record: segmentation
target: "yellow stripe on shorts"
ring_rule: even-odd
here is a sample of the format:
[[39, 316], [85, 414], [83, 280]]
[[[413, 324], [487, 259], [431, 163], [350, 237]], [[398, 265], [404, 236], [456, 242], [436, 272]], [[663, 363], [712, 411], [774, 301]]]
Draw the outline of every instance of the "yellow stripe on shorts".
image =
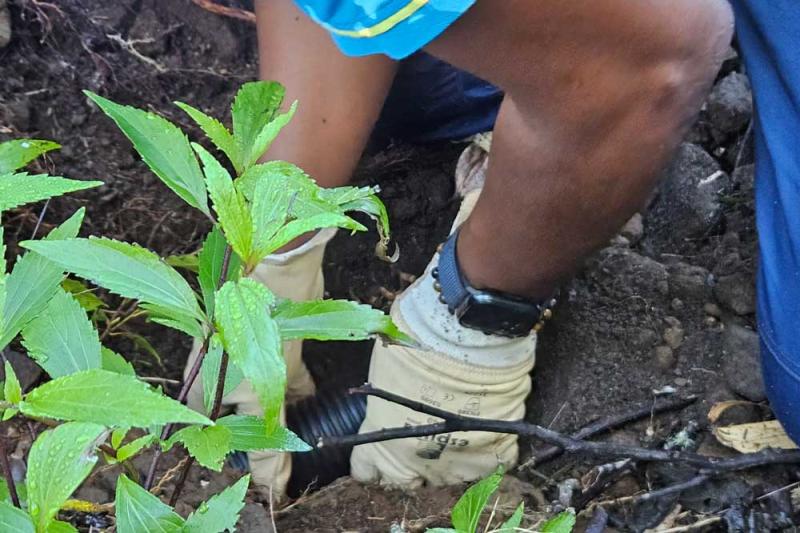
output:
[[397, 25], [404, 21], [429, 2], [429, 0], [411, 0], [408, 4], [390, 16], [375, 25], [357, 30], [344, 30], [330, 27], [326, 28], [331, 32], [337, 35], [353, 38], [370, 38], [387, 32]]

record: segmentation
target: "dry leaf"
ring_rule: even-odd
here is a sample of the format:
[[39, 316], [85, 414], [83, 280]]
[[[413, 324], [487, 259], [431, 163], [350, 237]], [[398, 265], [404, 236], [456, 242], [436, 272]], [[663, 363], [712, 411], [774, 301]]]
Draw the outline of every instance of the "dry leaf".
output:
[[719, 443], [743, 453], [754, 453], [767, 448], [784, 449], [795, 449], [799, 447], [791, 440], [777, 420], [751, 423], [715, 428], [713, 432]]
[[727, 401], [719, 402], [713, 405], [709, 411], [708, 415], [708, 419], [711, 424], [715, 424], [721, 416], [728, 408], [739, 405], [753, 405], [753, 402], [746, 401], [742, 400], [729, 400]]

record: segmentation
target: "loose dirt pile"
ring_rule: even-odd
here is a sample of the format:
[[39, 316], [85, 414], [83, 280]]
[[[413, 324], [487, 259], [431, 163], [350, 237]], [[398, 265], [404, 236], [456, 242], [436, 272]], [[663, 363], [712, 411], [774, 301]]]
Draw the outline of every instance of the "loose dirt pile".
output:
[[[721, 423], [756, 421], [769, 416], [759, 372], [757, 334], [754, 329], [754, 274], [757, 250], [754, 223], [750, 91], [739, 61], [732, 52], [696, 125], [679, 149], [648, 209], [632, 219], [610, 245], [590, 259], [584, 272], [565, 287], [554, 319], [541, 337], [528, 420], [569, 433], [597, 418], [652, 404], [655, 391], [700, 397], [690, 408], [618, 429], [606, 438], [623, 443], [656, 447], [681, 430], [690, 428], [690, 447], [708, 454], [729, 454], [708, 431], [707, 411], [717, 402], [736, 399], [751, 402], [727, 411]], [[57, 140], [64, 146], [47, 164], [57, 174], [106, 181], [105, 187], [52, 202], [43, 223], [55, 224], [80, 205], [86, 205], [88, 231], [148, 246], [164, 256], [195, 251], [208, 223], [188, 209], [145, 169], [121, 135], [80, 93], [84, 88], [161, 113], [200, 137], [196, 130], [170, 101], [181, 99], [222, 118], [238, 85], [256, 76], [255, 32], [250, 24], [205, 12], [187, 0], [66, 0], [53, 4], [31, 0], [9, 0], [13, 37], [5, 48], [0, 38], [0, 140], [26, 136]], [[403, 256], [391, 267], [372, 257], [376, 235], [339, 235], [329, 247], [325, 267], [329, 295], [351, 298], [387, 309], [395, 295], [420, 273], [446, 232], [457, 208], [451, 177], [462, 145], [374, 147], [361, 163], [356, 180], [380, 185]], [[463, 487], [400, 493], [343, 480], [274, 515], [280, 531], [387, 531], [393, 523], [412, 531], [447, 523], [447, 512]], [[654, 527], [679, 505], [686, 522], [727, 508], [750, 509], [755, 497], [799, 479], [795, 468], [774, 468], [722, 479], [679, 495], [635, 507], [615, 506], [616, 518], [632, 529]], [[532, 511], [542, 511], [549, 505], [576, 505], [580, 501], [566, 489], [572, 478], [579, 488], [592, 463], [569, 456], [536, 468], [524, 465], [507, 480], [509, 501], [524, 498]], [[370, 348], [369, 343], [309, 343], [306, 359], [322, 387], [342, 388], [365, 380]], [[119, 337], [114, 347], [154, 374], [178, 379], [190, 342], [169, 330], [133, 322], [133, 331], [146, 337], [163, 360], [159, 363], [138, 338]], [[640, 467], [615, 481], [598, 499], [629, 495], [689, 478], [691, 470]], [[41, 205], [4, 220], [12, 241], [25, 239], [34, 227]], [[267, 531], [271, 518], [255, 497], [243, 517], [241, 531]], [[218, 481], [197, 470], [189, 503], [215, 491]], [[786, 492], [756, 504], [757, 511], [793, 513]], [[100, 484], [91, 496], [96, 500], [111, 500], [113, 487]], [[522, 442], [523, 464], [531, 455], [535, 443]]]

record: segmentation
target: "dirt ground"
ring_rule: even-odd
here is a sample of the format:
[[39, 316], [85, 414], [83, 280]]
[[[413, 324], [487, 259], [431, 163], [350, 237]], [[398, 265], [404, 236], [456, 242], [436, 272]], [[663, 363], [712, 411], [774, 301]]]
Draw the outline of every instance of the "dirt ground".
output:
[[[755, 421], [770, 417], [758, 368], [754, 312], [755, 230], [754, 226], [750, 95], [741, 65], [732, 50], [711, 96], [648, 206], [564, 288], [554, 319], [541, 336], [527, 420], [569, 433], [598, 418], [653, 404], [657, 394], [699, 397], [689, 408], [625, 426], [606, 437], [618, 442], [655, 447], [680, 430], [691, 428], [691, 447], [707, 454], [729, 455], [712, 437], [706, 415], [713, 403], [735, 399], [752, 402], [727, 412], [725, 422]], [[187, 0], [63, 0], [52, 3], [29, 0], [9, 0], [14, 32], [11, 43], [0, 51], [0, 140], [18, 137], [52, 138], [64, 146], [47, 161], [47, 169], [60, 175], [106, 181], [106, 186], [52, 202], [44, 219], [45, 228], [60, 221], [80, 206], [87, 206], [86, 232], [143, 244], [164, 256], [196, 251], [209, 225], [151, 175], [113, 124], [87, 102], [80, 90], [89, 89], [119, 101], [158, 111], [200, 139], [199, 132], [171, 102], [180, 99], [228, 121], [228, 105], [239, 84], [257, 76], [254, 26], [204, 11]], [[338, 235], [329, 248], [324, 264], [329, 296], [355, 299], [385, 309], [413, 276], [421, 273], [437, 244], [444, 238], [457, 208], [452, 177], [463, 144], [413, 145], [372, 146], [357, 171], [356, 182], [380, 185], [402, 257], [391, 266], [373, 257], [376, 234]], [[447, 512], [464, 487], [402, 493], [342, 480], [273, 513], [279, 531], [388, 531], [414, 531], [447, 524]], [[725, 478], [654, 504], [615, 508], [618, 529], [638, 531], [658, 525], [679, 504], [688, 522], [732, 507], [793, 515], [786, 492], [753, 503], [756, 497], [800, 479], [797, 468], [774, 468]], [[581, 457], [562, 458], [539, 467], [524, 466], [539, 444], [522, 441], [522, 464], [506, 481], [509, 501], [523, 499], [534, 514], [576, 503], [558, 497], [565, 480], [579, 480], [594, 465]], [[309, 343], [305, 359], [321, 387], [339, 390], [366, 380], [370, 343]], [[113, 339], [113, 347], [129, 356], [143, 373], [179, 379], [190, 341], [170, 330], [134, 322], [131, 330], [146, 337], [163, 360], [160, 364], [140, 342], [127, 336]], [[640, 466], [607, 489], [601, 498], [624, 496], [688, 478], [692, 472]], [[33, 206], [4, 221], [11, 241], [28, 237], [42, 207]], [[255, 494], [240, 525], [240, 531], [270, 531], [271, 518]], [[224, 478], [194, 471], [185, 507], [220, 488]], [[110, 498], [111, 486], [93, 489], [95, 498]]]

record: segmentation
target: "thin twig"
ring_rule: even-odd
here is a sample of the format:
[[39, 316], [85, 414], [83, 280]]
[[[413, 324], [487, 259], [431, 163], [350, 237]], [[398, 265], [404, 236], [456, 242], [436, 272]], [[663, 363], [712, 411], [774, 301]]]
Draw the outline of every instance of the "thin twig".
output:
[[188, 455], [184, 459], [185, 464], [183, 466], [181, 472], [169, 501], [169, 506], [174, 507], [177, 503], [177, 502], [192, 466], [194, 462], [194, 458]]
[[482, 419], [457, 415], [428, 405], [418, 401], [410, 400], [368, 384], [351, 390], [351, 393], [371, 395], [427, 415], [443, 419], [440, 423], [408, 427], [392, 428], [362, 434], [322, 437], [316, 447], [331, 446], [352, 446], [401, 438], [430, 436], [457, 431], [476, 431], [513, 434], [538, 439], [561, 448], [570, 453], [583, 454], [594, 457], [611, 458], [615, 457], [652, 462], [678, 462], [697, 467], [701, 473], [714, 473], [736, 471], [771, 464], [800, 463], [800, 450], [768, 450], [731, 458], [720, 458], [704, 456], [696, 453], [676, 450], [660, 450], [610, 443], [579, 440], [525, 421], [511, 421]]
[[[656, 403], [638, 408], [629, 412], [597, 420], [585, 426], [576, 432], [570, 435], [573, 439], [581, 440], [608, 432], [625, 424], [639, 420], [660, 413], [681, 409], [697, 401], [697, 395], [692, 395], [685, 397], [672, 399], [662, 403]], [[533, 452], [533, 457], [518, 467], [520, 470], [530, 467], [536, 466], [559, 457], [565, 451], [557, 446], [551, 446]]]
[[193, 3], [208, 11], [216, 14], [241, 20], [252, 23], [255, 23], [256, 19], [254, 13], [246, 10], [221, 5], [216, 3], [211, 0], [192, 0]]
[[632, 501], [635, 502], [643, 502], [666, 497], [701, 485], [708, 481], [711, 476], [708, 474], [699, 474], [686, 481], [669, 485], [661, 489], [651, 491], [634, 497]]
[[45, 215], [48, 209], [51, 199], [48, 198], [42, 208], [39, 215], [35, 226], [32, 232], [30, 240], [34, 240], [40, 228], [42, 223]]
[[159, 481], [157, 485], [150, 490], [151, 493], [156, 495], [160, 494], [163, 490], [165, 485], [177, 475], [177, 474], [184, 466], [190, 457], [186, 456], [173, 467], [168, 470], [165, 473]]

